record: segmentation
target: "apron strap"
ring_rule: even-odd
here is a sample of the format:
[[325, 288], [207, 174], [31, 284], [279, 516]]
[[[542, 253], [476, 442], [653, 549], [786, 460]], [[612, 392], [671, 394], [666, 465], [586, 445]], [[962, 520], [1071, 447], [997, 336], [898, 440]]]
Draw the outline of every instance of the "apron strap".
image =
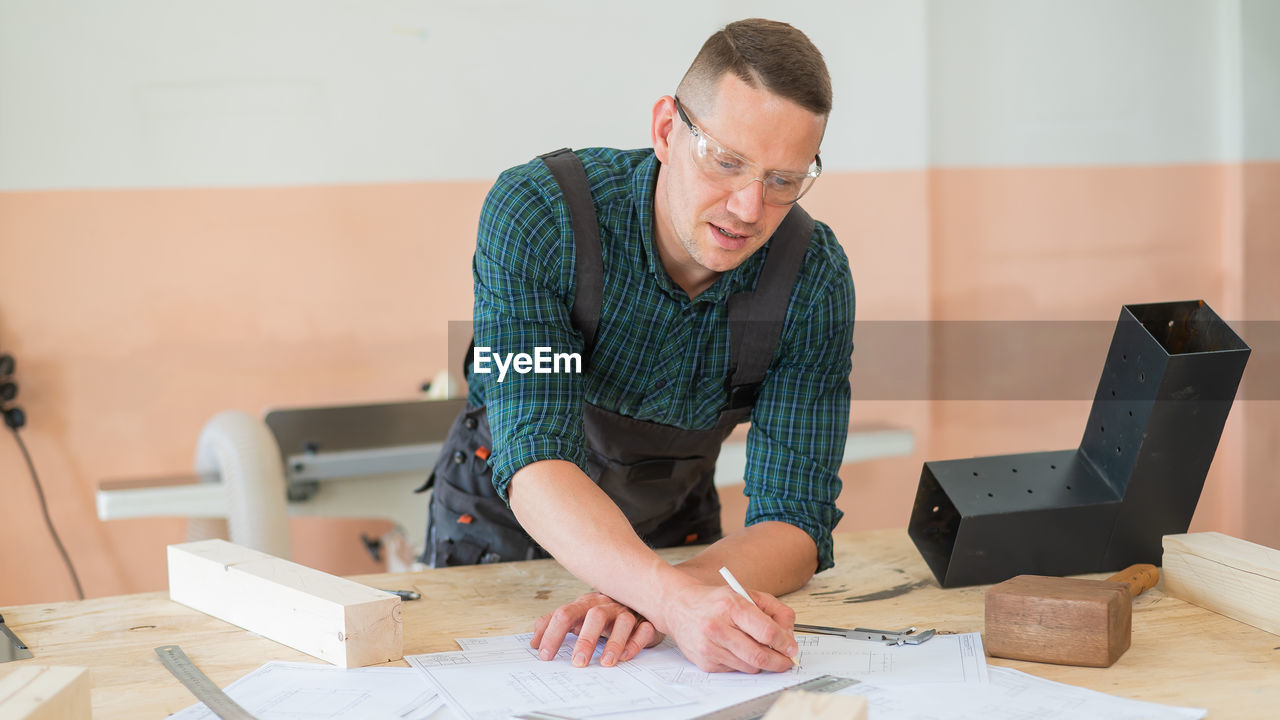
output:
[[[571, 320], [574, 327], [582, 333], [584, 340], [583, 356], [586, 361], [593, 347], [601, 313], [603, 286], [603, 265], [598, 223], [586, 173], [581, 161], [568, 147], [538, 156], [551, 172], [562, 192], [569, 210], [576, 255], [575, 271], [576, 290], [571, 312]], [[463, 378], [469, 373], [473, 361], [474, 343], [473, 337], [462, 362]]]
[[583, 358], [589, 357], [594, 345], [601, 312], [603, 292], [603, 264], [598, 222], [585, 170], [579, 158], [567, 147], [539, 156], [553, 174], [564, 196], [569, 210], [576, 254], [575, 272], [576, 290], [571, 312], [572, 323], [582, 334], [584, 339]]
[[753, 406], [780, 339], [791, 294], [808, 248], [815, 225], [814, 220], [798, 205], [794, 205], [770, 239], [769, 250], [754, 292], [737, 293], [729, 298], [728, 319], [730, 330], [730, 366], [733, 370], [728, 383], [728, 411]]

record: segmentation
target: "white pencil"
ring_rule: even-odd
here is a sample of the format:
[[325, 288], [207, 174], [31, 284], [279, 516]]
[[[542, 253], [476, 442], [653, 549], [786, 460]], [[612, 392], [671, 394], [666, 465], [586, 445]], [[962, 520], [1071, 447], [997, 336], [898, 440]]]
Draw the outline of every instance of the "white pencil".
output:
[[[746, 599], [758, 608], [758, 606], [743, 587], [726, 566], [722, 566], [719, 572], [731, 588], [738, 594]], [[792, 657], [793, 664], [797, 666], [799, 665], [798, 657]]]

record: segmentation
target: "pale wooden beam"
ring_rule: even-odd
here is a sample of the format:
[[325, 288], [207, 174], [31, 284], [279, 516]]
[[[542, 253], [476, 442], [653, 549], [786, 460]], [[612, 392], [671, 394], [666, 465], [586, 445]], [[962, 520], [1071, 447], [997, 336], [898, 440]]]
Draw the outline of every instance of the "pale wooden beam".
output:
[[29, 666], [19, 668], [0, 680], [0, 718], [7, 720], [91, 720], [90, 684], [90, 675], [87, 668], [63, 666], [54, 667], [40, 666]]
[[217, 538], [168, 546], [170, 599], [341, 667], [360, 667], [401, 659], [403, 643], [400, 597]]
[[865, 697], [857, 695], [841, 695], [793, 690], [784, 692], [770, 708], [762, 720], [867, 720], [868, 716], [867, 702]]
[[1162, 590], [1167, 594], [1274, 634], [1280, 635], [1280, 551], [1216, 532], [1203, 532], [1163, 536]]

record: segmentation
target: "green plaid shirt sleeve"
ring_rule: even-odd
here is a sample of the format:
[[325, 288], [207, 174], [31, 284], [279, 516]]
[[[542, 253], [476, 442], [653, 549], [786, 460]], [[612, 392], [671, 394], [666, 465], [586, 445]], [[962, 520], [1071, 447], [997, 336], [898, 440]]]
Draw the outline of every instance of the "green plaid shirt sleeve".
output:
[[[473, 267], [475, 287], [474, 340], [477, 348], [488, 347], [493, 354], [534, 353], [537, 347], [552, 348], [554, 352], [582, 352], [583, 337], [573, 329], [569, 314], [574, 290], [572, 244], [562, 240], [571, 230], [567, 210], [555, 199], [560, 196], [558, 186], [529, 164], [506, 171], [492, 187], [482, 210]], [[501, 382], [495, 382], [496, 370], [492, 367], [487, 382], [477, 383], [483, 387], [493, 435], [493, 449], [489, 460], [496, 492], [505, 500], [512, 475], [524, 466], [541, 460], [560, 459], [586, 469], [581, 406], [583, 395], [581, 375], [569, 373], [525, 374], [509, 372]]]
[[[749, 498], [746, 525], [767, 521], [783, 521], [806, 531], [818, 545], [818, 572], [834, 566], [832, 533], [843, 514], [835, 505], [842, 486], [838, 475], [847, 436], [851, 394], [849, 381], [853, 346], [854, 288], [844, 253], [827, 226], [819, 222], [789, 306], [783, 338], [763, 384], [753, 413], [748, 438], [745, 492]], [[831, 272], [829, 268], [844, 268], [844, 272]]]

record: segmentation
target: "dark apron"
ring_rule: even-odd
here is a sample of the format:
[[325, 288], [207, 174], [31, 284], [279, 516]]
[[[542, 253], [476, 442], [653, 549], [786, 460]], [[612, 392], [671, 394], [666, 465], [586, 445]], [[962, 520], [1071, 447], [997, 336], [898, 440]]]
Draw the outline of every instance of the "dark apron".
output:
[[[758, 392], [780, 336], [788, 302], [814, 227], [812, 219], [796, 205], [775, 232], [755, 291], [734, 294], [728, 302], [731, 376], [726, 384], [727, 402], [713, 429], [690, 430], [631, 418], [587, 403], [582, 405], [588, 474], [620, 508], [642, 540], [654, 548], [712, 542], [722, 537], [719, 497], [714, 484], [715, 465], [723, 442], [738, 424], [748, 421]], [[549, 555], [522, 529], [511, 510], [496, 493], [487, 459], [493, 442], [484, 407], [468, 406], [454, 422], [432, 474], [418, 492], [433, 487], [423, 561], [434, 567], [544, 558]], [[541, 157], [558, 181], [568, 204], [575, 238], [577, 290], [572, 310], [573, 324], [584, 335], [584, 367], [592, 349], [599, 320], [603, 283], [603, 265], [596, 218], [583, 166], [571, 151], [561, 150]]]

